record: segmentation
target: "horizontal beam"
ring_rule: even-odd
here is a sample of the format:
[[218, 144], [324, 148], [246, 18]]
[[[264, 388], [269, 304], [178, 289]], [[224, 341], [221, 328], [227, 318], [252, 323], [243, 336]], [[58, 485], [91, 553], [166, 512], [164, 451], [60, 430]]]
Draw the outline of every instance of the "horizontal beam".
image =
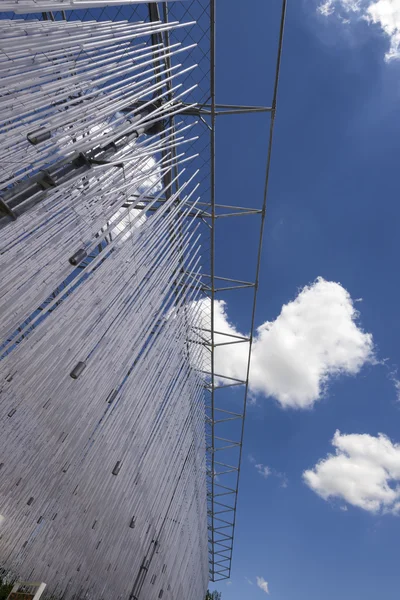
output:
[[202, 115], [207, 116], [216, 115], [214, 116], [227, 115], [261, 113], [265, 113], [272, 112], [272, 107], [258, 106], [236, 105], [214, 104], [216, 105], [202, 104], [194, 107], [193, 106], [185, 108], [180, 114], [198, 117]]
[[[246, 381], [241, 379], [235, 378], [214, 372], [213, 375], [218, 378], [225, 379], [230, 381], [237, 382], [242, 384], [246, 383]], [[203, 374], [210, 375], [211, 377], [211, 373], [208, 371], [199, 369], [198, 372]]]

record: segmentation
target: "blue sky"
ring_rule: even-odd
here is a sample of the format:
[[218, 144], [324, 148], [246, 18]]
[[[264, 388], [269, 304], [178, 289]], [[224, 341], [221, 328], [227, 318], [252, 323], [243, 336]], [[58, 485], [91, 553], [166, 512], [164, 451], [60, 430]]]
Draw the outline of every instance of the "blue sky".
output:
[[[400, 579], [397, 548], [400, 531], [396, 488], [400, 480], [400, 407], [396, 382], [400, 375], [400, 338], [398, 257], [400, 209], [397, 196], [400, 140], [400, 61], [397, 55], [400, 24], [400, 0], [289, 0], [280, 85], [256, 326], [272, 323], [267, 335], [257, 337], [252, 399], [248, 410], [231, 582], [219, 584], [224, 600], [262, 599], [268, 596], [257, 584], [263, 582], [273, 600], [373, 600], [398, 600]], [[281, 0], [217, 0], [217, 99], [219, 103], [268, 104], [271, 99]], [[263, 190], [268, 128], [266, 116], [219, 117], [217, 132], [217, 198], [220, 203], [259, 207]], [[254, 276], [255, 222], [251, 217], [223, 222], [217, 236], [217, 273], [250, 280]], [[220, 311], [220, 324], [245, 334], [249, 327], [249, 296], [245, 293], [221, 297], [226, 301], [225, 312]], [[241, 369], [241, 354], [218, 358], [235, 373]], [[233, 405], [240, 400], [237, 390], [229, 395]]]
[[[257, 317], [258, 326], [270, 320], [274, 334], [259, 344], [256, 401], [248, 411], [231, 583], [218, 584], [225, 600], [261, 599], [268, 596], [257, 584], [257, 577], [267, 581], [270, 597], [277, 600], [351, 600], [355, 598], [397, 600], [400, 581], [397, 550], [400, 531], [396, 488], [400, 482], [400, 405], [397, 398], [396, 370], [400, 365], [399, 277], [398, 272], [400, 207], [397, 196], [400, 141], [400, 62], [397, 56], [400, 2], [338, 0], [318, 4], [315, 0], [292, 0], [288, 5]], [[271, 92], [280, 6], [279, 0], [255, 0], [249, 5], [238, 0], [218, 0], [217, 101], [223, 103], [268, 104]], [[266, 153], [267, 123], [263, 116], [221, 117], [217, 127], [217, 194], [224, 202], [255, 206], [260, 202]], [[250, 279], [254, 268], [254, 223], [239, 220], [223, 229], [218, 241], [218, 271]], [[240, 333], [248, 330], [249, 322], [244, 298], [225, 296], [225, 320]], [[303, 396], [303, 408], [295, 401], [313, 378], [321, 384], [319, 392]], [[282, 340], [292, 326], [299, 342], [293, 355]], [[272, 354], [283, 370], [276, 382], [267, 366]], [[293, 356], [299, 357], [297, 380], [291, 382]], [[308, 296], [296, 298], [304, 286], [310, 286]], [[287, 303], [286, 319], [276, 320]], [[332, 285], [314, 283], [319, 276]]]

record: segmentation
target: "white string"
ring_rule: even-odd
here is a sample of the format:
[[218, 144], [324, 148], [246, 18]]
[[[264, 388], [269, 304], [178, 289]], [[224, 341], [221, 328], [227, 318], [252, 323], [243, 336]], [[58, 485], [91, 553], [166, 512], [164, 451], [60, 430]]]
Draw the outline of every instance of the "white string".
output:
[[[66, 10], [88, 8], [92, 8], [104, 6], [108, 6], [128, 4], [136, 4], [147, 3], [149, 0], [0, 0], [0, 9], [4, 11], [13, 11], [16, 13], [25, 13], [58, 10]], [[152, 0], [154, 3], [162, 0]]]

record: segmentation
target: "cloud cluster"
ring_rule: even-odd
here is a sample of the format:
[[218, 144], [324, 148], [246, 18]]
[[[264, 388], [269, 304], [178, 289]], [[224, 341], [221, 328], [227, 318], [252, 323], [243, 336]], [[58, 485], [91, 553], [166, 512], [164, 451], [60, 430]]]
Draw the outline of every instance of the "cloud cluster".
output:
[[371, 25], [377, 25], [389, 39], [390, 43], [389, 49], [385, 56], [386, 60], [400, 58], [400, 0], [323, 0], [318, 6], [317, 11], [322, 15], [328, 17], [335, 14], [343, 23], [350, 23], [353, 19], [362, 20]]
[[[124, 242], [131, 237], [134, 228], [138, 228], [145, 222], [147, 218], [142, 209], [132, 208], [128, 209], [121, 207], [109, 220], [109, 225], [117, 221], [111, 231], [111, 239], [113, 240], [122, 233], [119, 239], [119, 243]], [[131, 196], [128, 198], [132, 203], [134, 207], [138, 202], [138, 196], [147, 192], [151, 195], [156, 195], [162, 188], [162, 182], [158, 181], [160, 177], [161, 170], [153, 157], [149, 157], [141, 169], [142, 174], [144, 178], [140, 183], [136, 191], [136, 195]], [[129, 145], [132, 147], [136, 146], [134, 141]], [[121, 219], [122, 214], [126, 215]]]
[[[122, 234], [119, 240], [120, 244], [130, 238], [134, 229], [141, 226], [146, 220], [146, 215], [144, 215], [142, 210], [131, 208], [132, 209], [121, 208], [108, 220], [111, 225], [114, 221], [118, 221], [111, 230], [111, 239], [113, 240]], [[122, 214], [126, 215], [121, 219]]]
[[386, 436], [380, 433], [377, 437], [366, 434], [352, 434], [346, 435], [336, 431], [332, 441], [335, 453], [317, 463], [314, 468], [303, 473], [303, 477], [306, 484], [323, 499], [338, 498], [352, 505], [373, 513], [384, 513], [400, 514], [400, 444], [395, 444]]
[[257, 586], [266, 593], [269, 594], [268, 582], [262, 577], [258, 577], [258, 575], [256, 579], [257, 583]]
[[257, 462], [253, 455], [249, 454], [248, 457], [249, 462], [254, 466], [256, 470], [262, 477], [266, 479], [272, 476], [278, 478], [280, 481], [280, 486], [284, 488], [288, 487], [288, 480], [286, 474], [278, 471], [262, 463], [257, 463]]
[[259, 464], [255, 464], [255, 468], [257, 471], [262, 477], [266, 479], [267, 478], [271, 475], [271, 469], [267, 466], [261, 463], [257, 463]]
[[[283, 306], [280, 314], [273, 322], [266, 322], [257, 329], [253, 343], [250, 377], [250, 388], [252, 392], [275, 398], [283, 407], [308, 408], [322, 398], [330, 379], [340, 374], [357, 374], [365, 363], [374, 361], [372, 335], [362, 331], [357, 322], [358, 313], [348, 292], [340, 284], [319, 278], [313, 284], [302, 289], [294, 300]], [[217, 374], [245, 380], [248, 355], [248, 343], [236, 343], [232, 345], [218, 346], [215, 351], [215, 370]], [[223, 343], [242, 335], [229, 321], [224, 301], [216, 301], [215, 309], [215, 343]]]

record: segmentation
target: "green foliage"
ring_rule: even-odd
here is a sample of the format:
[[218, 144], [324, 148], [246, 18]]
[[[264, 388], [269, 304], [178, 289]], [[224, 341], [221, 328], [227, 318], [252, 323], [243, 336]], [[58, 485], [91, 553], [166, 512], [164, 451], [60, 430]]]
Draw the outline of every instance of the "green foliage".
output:
[[6, 583], [5, 581], [1, 580], [0, 581], [0, 600], [6, 600], [14, 584], [10, 583]]
[[212, 593], [208, 590], [206, 594], [205, 600], [221, 600], [221, 592], [214, 591]]

